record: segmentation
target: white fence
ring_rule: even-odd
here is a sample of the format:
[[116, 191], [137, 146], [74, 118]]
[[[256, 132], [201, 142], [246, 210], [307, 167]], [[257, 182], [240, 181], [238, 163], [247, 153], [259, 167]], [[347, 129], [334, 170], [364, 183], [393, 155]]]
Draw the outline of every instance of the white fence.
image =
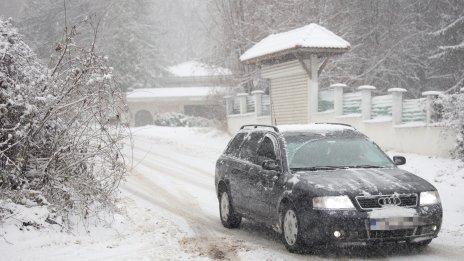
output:
[[[319, 93], [317, 111], [311, 113], [308, 122], [336, 122], [350, 124], [371, 138], [384, 149], [425, 155], [448, 156], [455, 143], [455, 135], [447, 131], [440, 123], [432, 122], [432, 100], [440, 93], [436, 92], [423, 92], [423, 98], [411, 99], [403, 99], [404, 89], [394, 88], [388, 90], [388, 94], [373, 96], [372, 93], [377, 89], [372, 86], [360, 86], [355, 92], [343, 93], [347, 86], [343, 84], [334, 84], [328, 89], [323, 90]], [[270, 97], [261, 91], [255, 91], [250, 95], [244, 93], [231, 97], [226, 97], [228, 129], [230, 133], [235, 133], [243, 124], [272, 124], [272, 109]]]
[[334, 95], [334, 109], [330, 109], [311, 114], [311, 122], [336, 122], [350, 124], [373, 139], [378, 144], [383, 148], [389, 150], [427, 155], [444, 156], [448, 156], [455, 143], [455, 135], [445, 128], [438, 122], [432, 122], [432, 105], [433, 99], [440, 93], [432, 91], [423, 93], [424, 98], [410, 99], [403, 99], [403, 95], [406, 91], [405, 89], [395, 88], [388, 89], [388, 94], [373, 96], [372, 93], [377, 89], [372, 86], [360, 86], [355, 92], [347, 93], [343, 93], [347, 86], [343, 84], [334, 84], [332, 87]]
[[251, 95], [249, 95], [246, 93], [240, 93], [233, 97], [229, 96], [225, 97], [226, 99], [227, 118], [228, 126], [228, 132], [233, 133], [239, 129], [242, 125], [249, 124], [271, 124], [271, 103], [269, 95], [265, 95], [263, 91], [253, 91]]

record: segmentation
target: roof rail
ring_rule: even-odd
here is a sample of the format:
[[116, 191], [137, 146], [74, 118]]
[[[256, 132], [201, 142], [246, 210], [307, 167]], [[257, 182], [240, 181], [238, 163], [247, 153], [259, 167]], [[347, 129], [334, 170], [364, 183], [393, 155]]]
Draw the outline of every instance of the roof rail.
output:
[[254, 124], [250, 124], [248, 125], [243, 125], [240, 129], [240, 130], [245, 129], [249, 129], [266, 128], [270, 128], [274, 130], [275, 132], [279, 132], [279, 130], [276, 126], [268, 125]]
[[325, 124], [336, 125], [340, 125], [350, 127], [354, 129], [356, 129], [356, 128], [349, 124], [342, 123], [326, 122], [318, 122], [314, 124]]

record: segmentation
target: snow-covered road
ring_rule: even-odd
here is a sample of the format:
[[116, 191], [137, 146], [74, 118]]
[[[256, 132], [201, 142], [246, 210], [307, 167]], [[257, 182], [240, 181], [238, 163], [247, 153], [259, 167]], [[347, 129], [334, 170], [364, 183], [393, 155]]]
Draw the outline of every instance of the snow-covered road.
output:
[[[464, 254], [464, 241], [462, 236], [464, 220], [456, 221], [454, 215], [463, 215], [461, 211], [450, 213], [453, 220], [452, 225], [461, 226], [453, 230], [444, 226], [443, 237], [438, 238], [425, 250], [419, 253], [402, 248], [394, 251], [382, 251], [362, 248], [352, 251], [332, 249], [326, 251], [322, 250], [316, 254], [296, 255], [287, 252], [276, 233], [251, 222], [245, 220], [239, 230], [230, 230], [223, 228], [218, 218], [218, 204], [214, 189], [214, 164], [218, 156], [225, 147], [229, 137], [214, 130], [175, 128], [151, 128], [138, 129], [134, 130], [133, 151], [134, 168], [131, 175], [122, 187], [127, 196], [149, 211], [149, 215], [154, 215], [156, 219], [165, 219], [175, 233], [170, 234], [168, 240], [174, 242], [173, 248], [177, 248], [191, 258], [219, 258], [224, 257], [231, 260], [245, 260], [249, 259], [262, 260], [295, 260], [327, 258], [356, 258], [375, 257], [396, 260], [408, 259], [412, 257], [430, 260], [445, 259], [461, 259]], [[413, 165], [414, 161], [421, 164], [426, 157], [411, 156], [409, 168], [421, 170], [422, 168]], [[158, 253], [159, 257], [174, 258], [168, 254]], [[448, 198], [448, 191], [441, 195], [444, 199]], [[153, 246], [153, 251], [163, 250]], [[464, 206], [462, 204], [451, 207]], [[152, 233], [156, 233], [155, 227]]]
[[[189, 260], [324, 260], [328, 259], [347, 260], [355, 259], [408, 260], [412, 258], [423, 260], [464, 260], [464, 163], [455, 160], [430, 158], [416, 155], [406, 155], [408, 162], [405, 168], [421, 176], [434, 184], [439, 190], [445, 211], [443, 226], [438, 238], [433, 241], [429, 247], [419, 253], [405, 248], [395, 249], [373, 249], [359, 248], [354, 250], [336, 249], [320, 250], [315, 253], [300, 255], [288, 253], [281, 241], [277, 233], [244, 219], [239, 229], [229, 230], [223, 227], [219, 219], [218, 206], [214, 186], [214, 173], [215, 161], [231, 137], [214, 129], [145, 127], [133, 129], [133, 146], [125, 146], [127, 156], [133, 158], [131, 173], [121, 185], [121, 205], [127, 216], [115, 215], [111, 227], [91, 226], [82, 226], [71, 233], [60, 232], [59, 227], [38, 230], [30, 228], [19, 230], [17, 225], [7, 223], [0, 226], [0, 260]], [[32, 208], [24, 212], [37, 216]]]

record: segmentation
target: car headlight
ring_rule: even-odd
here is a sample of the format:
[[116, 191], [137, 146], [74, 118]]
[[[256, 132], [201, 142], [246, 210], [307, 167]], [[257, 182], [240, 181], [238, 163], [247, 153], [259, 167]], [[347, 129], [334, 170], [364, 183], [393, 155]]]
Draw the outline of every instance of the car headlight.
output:
[[355, 208], [348, 196], [330, 196], [326, 197], [314, 197], [313, 200], [313, 208], [316, 209], [355, 209]]
[[440, 199], [439, 195], [437, 191], [428, 191], [426, 192], [421, 192], [420, 195], [420, 204], [421, 206], [426, 205], [431, 205], [440, 203]]

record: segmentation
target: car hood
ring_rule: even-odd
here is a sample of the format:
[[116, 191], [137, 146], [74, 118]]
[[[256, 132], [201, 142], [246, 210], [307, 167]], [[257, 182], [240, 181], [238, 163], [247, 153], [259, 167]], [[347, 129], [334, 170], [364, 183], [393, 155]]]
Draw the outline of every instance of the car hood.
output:
[[342, 169], [323, 171], [305, 171], [294, 173], [295, 177], [292, 181], [299, 181], [294, 185], [303, 189], [312, 191], [315, 195], [339, 195], [343, 194], [354, 195], [372, 195], [398, 193], [409, 193], [436, 190], [430, 183], [419, 177], [406, 171], [397, 168], [385, 169], [365, 169], [357, 168], [355, 169]]

